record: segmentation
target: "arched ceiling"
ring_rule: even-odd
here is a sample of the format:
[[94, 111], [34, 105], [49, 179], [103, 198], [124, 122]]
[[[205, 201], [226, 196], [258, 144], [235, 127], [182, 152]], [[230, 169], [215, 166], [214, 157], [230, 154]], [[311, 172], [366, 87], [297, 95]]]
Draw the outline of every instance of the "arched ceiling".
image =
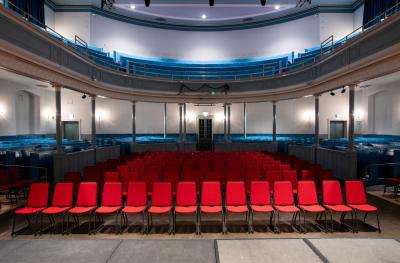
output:
[[[215, 5], [210, 8], [208, 0], [151, 0], [151, 7], [146, 7], [143, 0], [115, 0], [114, 8], [110, 9], [105, 8], [106, 11], [118, 15], [147, 22], [181, 26], [205, 27], [220, 26], [230, 26], [242, 24], [254, 24], [270, 20], [285, 18], [291, 15], [302, 14], [310, 10], [320, 7], [330, 9], [351, 11], [355, 4], [363, 1], [357, 0], [312, 0], [312, 4], [306, 4], [302, 7], [296, 7], [297, 0], [268, 0], [266, 6], [261, 6], [260, 0], [215, 0]], [[80, 7], [100, 7], [100, 0], [52, 0], [58, 10], [67, 9], [73, 7], [75, 10]]]

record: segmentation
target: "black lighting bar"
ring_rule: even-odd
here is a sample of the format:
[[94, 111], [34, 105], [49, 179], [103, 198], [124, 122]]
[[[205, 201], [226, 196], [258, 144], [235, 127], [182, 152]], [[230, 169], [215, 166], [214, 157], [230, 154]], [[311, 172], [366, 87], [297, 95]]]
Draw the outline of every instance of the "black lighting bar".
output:
[[150, 6], [150, 2], [152, 1], [149, 0], [145, 0], [144, 3], [145, 1], [145, 6], [148, 7]]

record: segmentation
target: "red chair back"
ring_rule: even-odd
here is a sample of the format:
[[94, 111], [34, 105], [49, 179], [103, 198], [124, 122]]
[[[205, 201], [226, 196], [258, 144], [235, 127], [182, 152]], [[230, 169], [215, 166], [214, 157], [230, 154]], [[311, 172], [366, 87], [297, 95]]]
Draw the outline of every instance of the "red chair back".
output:
[[297, 172], [294, 170], [284, 170], [282, 173], [282, 180], [285, 181], [290, 181], [292, 185], [293, 189], [297, 189], [298, 180], [297, 177]]
[[199, 174], [197, 172], [191, 171], [184, 171], [183, 174], [183, 181], [192, 182], [196, 182], [198, 185], [199, 181]]
[[152, 199], [152, 206], [172, 206], [172, 196], [171, 183], [167, 182], [158, 182], [154, 183]]
[[339, 205], [343, 204], [343, 198], [341, 189], [339, 181], [323, 181], [323, 203], [327, 205]]
[[362, 181], [358, 180], [354, 180], [350, 181], [346, 181], [345, 183], [346, 193], [346, 199], [347, 203], [351, 205], [355, 205], [366, 204], [367, 202], [365, 191], [364, 183]]
[[274, 171], [266, 171], [265, 180], [269, 182], [269, 184], [273, 191], [274, 185], [274, 183], [281, 180], [281, 172], [276, 170]]
[[57, 207], [70, 207], [72, 206], [73, 196], [73, 187], [74, 189], [73, 183], [58, 183], [55, 185], [54, 192], [52, 202], [52, 206]]
[[121, 181], [119, 179], [119, 173], [117, 172], [106, 172], [104, 178], [104, 182], [117, 182]]
[[147, 194], [146, 183], [144, 182], [130, 182], [129, 185], [127, 194], [126, 205], [129, 206], [146, 206], [147, 204]]
[[297, 194], [298, 200], [298, 204], [301, 205], [316, 205], [318, 204], [318, 200], [315, 183], [314, 181], [299, 181], [298, 184], [298, 196]]
[[278, 181], [274, 183], [274, 204], [277, 205], [294, 205], [294, 201], [291, 182], [287, 181]]
[[165, 172], [164, 178], [164, 182], [170, 182], [171, 184], [173, 194], [174, 192], [175, 194], [177, 190], [177, 186], [179, 179], [179, 174], [176, 170], [175, 172], [171, 171], [172, 172]]
[[80, 206], [85, 207], [97, 206], [97, 183], [93, 182], [82, 182], [79, 186], [78, 194], [77, 199], [76, 206]]
[[66, 174], [65, 182], [72, 183], [73, 183], [73, 187], [74, 193], [77, 193], [79, 185], [81, 181], [81, 176], [79, 172], [70, 172]]
[[220, 172], [210, 171], [206, 173], [206, 178], [205, 180], [209, 182], [215, 181], [216, 182], [221, 182], [221, 174]]
[[251, 183], [250, 202], [253, 205], [269, 205], [271, 204], [270, 195], [269, 182], [265, 181], [254, 181]]
[[201, 201], [201, 205], [210, 206], [218, 206], [222, 205], [221, 190], [221, 186], [220, 182], [203, 182], [202, 189]]
[[126, 165], [122, 166], [117, 166], [117, 172], [118, 172], [121, 179], [129, 173], [129, 167]]
[[176, 206], [196, 206], [197, 204], [197, 193], [196, 186], [195, 182], [179, 182], [177, 188]]
[[244, 182], [227, 182], [226, 189], [226, 200], [225, 198], [226, 205], [231, 206], [239, 206], [246, 205], [247, 202], [246, 197], [245, 185]]
[[104, 185], [102, 199], [101, 205], [104, 206], [121, 206], [122, 204], [122, 183], [118, 182], [106, 182]]
[[123, 182], [124, 191], [127, 191], [130, 183], [133, 182], [139, 182], [140, 180], [140, 174], [137, 172], [128, 172], [128, 174], [124, 177], [122, 178]]
[[229, 181], [243, 181], [242, 174], [240, 170], [234, 170], [230, 169], [229, 171], [228, 169], [227, 176], [226, 180]]
[[48, 203], [49, 185], [48, 183], [33, 183], [30, 188], [30, 189], [27, 202], [27, 206], [30, 207], [47, 207]]

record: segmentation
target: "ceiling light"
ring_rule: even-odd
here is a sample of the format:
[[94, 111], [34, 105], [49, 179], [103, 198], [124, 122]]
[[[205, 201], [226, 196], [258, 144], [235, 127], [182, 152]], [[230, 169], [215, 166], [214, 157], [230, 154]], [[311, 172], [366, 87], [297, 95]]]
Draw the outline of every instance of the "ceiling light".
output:
[[131, 4], [130, 7], [130, 9], [135, 9], [137, 7], [133, 4]]
[[335, 94], [332, 90], [330, 93], [331, 96], [335, 96]]
[[84, 93], [82, 96], [82, 99], [86, 99], [87, 97], [88, 96]]
[[208, 18], [207, 17], [207, 15], [206, 14], [202, 14], [201, 18], [204, 19]]
[[108, 98], [102, 95], [98, 95], [96, 96], [103, 99]]
[[274, 9], [275, 7], [275, 10], [279, 10], [280, 9], [280, 5], [275, 5]]

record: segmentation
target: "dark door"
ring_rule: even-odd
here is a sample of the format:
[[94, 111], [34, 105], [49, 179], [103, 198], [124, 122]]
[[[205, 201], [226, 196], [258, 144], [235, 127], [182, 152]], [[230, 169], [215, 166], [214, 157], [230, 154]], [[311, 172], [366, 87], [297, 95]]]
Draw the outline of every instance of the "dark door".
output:
[[346, 123], [345, 121], [330, 121], [330, 139], [336, 139], [343, 138], [347, 135], [345, 135]]
[[212, 149], [212, 119], [199, 119], [199, 126], [198, 124], [199, 130], [199, 150], [202, 151], [211, 151]]
[[72, 140], [79, 140], [80, 138], [79, 126], [79, 122], [77, 121], [64, 121], [63, 124], [63, 128], [64, 134], [63, 138], [65, 139]]

